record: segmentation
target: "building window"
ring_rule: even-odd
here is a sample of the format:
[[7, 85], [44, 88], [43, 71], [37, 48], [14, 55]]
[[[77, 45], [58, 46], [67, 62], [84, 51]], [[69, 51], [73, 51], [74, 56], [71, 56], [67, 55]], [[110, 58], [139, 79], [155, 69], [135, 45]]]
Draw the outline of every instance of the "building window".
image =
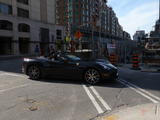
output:
[[29, 1], [27, 0], [17, 0], [17, 2], [22, 3], [28, 5], [29, 3]]
[[19, 17], [29, 18], [29, 11], [21, 8], [17, 8], [17, 13]]
[[18, 25], [18, 28], [19, 32], [30, 32], [30, 26], [26, 24], [21, 23], [21, 24]]
[[28, 54], [29, 52], [29, 42], [30, 38], [21, 38], [20, 36], [19, 41], [19, 50], [20, 54]]
[[47, 43], [51, 40], [50, 39], [49, 33], [50, 33], [49, 29], [45, 28], [40, 28], [40, 34], [41, 42], [43, 43]]
[[56, 30], [57, 39], [62, 39], [62, 30]]
[[8, 30], [12, 31], [13, 29], [13, 24], [11, 22], [4, 20], [0, 20], [0, 29], [3, 30]]
[[52, 35], [51, 37], [52, 39], [53, 44], [55, 42], [54, 35]]
[[9, 5], [5, 5], [7, 4], [0, 3], [0, 13], [7, 14], [12, 14], [12, 7]]

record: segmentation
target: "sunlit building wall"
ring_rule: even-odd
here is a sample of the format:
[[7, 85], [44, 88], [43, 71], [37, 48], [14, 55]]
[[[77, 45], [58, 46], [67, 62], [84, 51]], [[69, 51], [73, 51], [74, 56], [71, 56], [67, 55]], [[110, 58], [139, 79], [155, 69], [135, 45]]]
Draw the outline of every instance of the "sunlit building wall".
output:
[[64, 39], [64, 27], [57, 25], [55, 25], [56, 21], [55, 16], [56, 12], [55, 11], [55, 0], [0, 0], [0, 55], [7, 55], [14, 54], [12, 55], [27, 54], [34, 54], [35, 46], [39, 45], [39, 49], [44, 49], [45, 52], [51, 45], [54, 46], [55, 40], [60, 39]]

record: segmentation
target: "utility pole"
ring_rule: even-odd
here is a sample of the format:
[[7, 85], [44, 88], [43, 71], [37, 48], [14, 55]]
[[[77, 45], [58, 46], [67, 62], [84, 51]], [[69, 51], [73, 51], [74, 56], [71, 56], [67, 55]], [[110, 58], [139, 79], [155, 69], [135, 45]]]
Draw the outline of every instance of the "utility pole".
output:
[[67, 16], [68, 21], [67, 28], [67, 35], [69, 38], [70, 39], [69, 44], [71, 46], [67, 46], [70, 47], [70, 51], [72, 52], [72, 48], [75, 46], [72, 44], [74, 42], [73, 38], [71, 36], [71, 26], [69, 13], [70, 11], [70, 0], [67, 0], [68, 3], [67, 10], [68, 8], [67, 13], [68, 13]]
[[99, 26], [99, 35], [98, 48], [98, 53], [101, 57], [101, 50], [99, 49], [101, 49], [100, 45], [101, 47], [101, 29], [102, 23], [101, 25], [102, 19], [101, 21], [102, 13], [102, 9], [104, 8], [101, 8], [102, 7], [102, 3], [101, 2], [100, 8], [99, 9], [100, 9], [99, 12], [100, 12], [99, 15], [99, 23], [100, 21]]
[[94, 17], [95, 17], [93, 9], [94, 9], [94, 0], [92, 0], [92, 7], [91, 14], [91, 18], [92, 32], [91, 42], [92, 40], [91, 44], [92, 43], [91, 49], [92, 47], [92, 57], [94, 60], [95, 56], [95, 48], [94, 35]]
[[160, 21], [160, 0], [159, 1], [159, 23]]
[[92, 42], [92, 58], [95, 58], [95, 51], [94, 53], [95, 49], [95, 47], [94, 43], [95, 45], [94, 40], [94, 26], [92, 24], [92, 40], [91, 38]]
[[[67, 7], [67, 16], [66, 14], [67, 19], [66, 30], [66, 39], [69, 39], [70, 35], [70, 28], [69, 15], [69, 0], [67, 0], [67, 5], [66, 3]], [[66, 45], [66, 51], [68, 47], [70, 47]]]
[[100, 0], [99, 11], [99, 23], [100, 21], [99, 26], [99, 37], [98, 46], [99, 44], [98, 49], [99, 55], [102, 56], [101, 45], [102, 47], [102, 38], [101, 34], [102, 30], [102, 14], [104, 10], [104, 1]]

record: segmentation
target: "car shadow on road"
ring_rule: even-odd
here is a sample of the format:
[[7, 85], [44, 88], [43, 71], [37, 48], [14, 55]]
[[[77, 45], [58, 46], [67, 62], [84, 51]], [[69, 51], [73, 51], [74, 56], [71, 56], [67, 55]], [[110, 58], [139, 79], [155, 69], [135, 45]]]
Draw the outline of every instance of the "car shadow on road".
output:
[[[90, 86], [92, 85], [88, 84], [83, 80], [79, 80], [67, 79], [59, 79], [55, 78], [57, 79], [53, 78], [46, 78], [48, 79], [35, 80], [37, 81], [47, 83], [51, 83], [55, 84], [53, 83], [59, 84], [74, 85], [83, 85]], [[101, 82], [91, 86], [105, 87], [117, 88], [121, 88], [128, 87], [121, 84], [117, 81], [112, 82], [114, 81], [101, 81]]]

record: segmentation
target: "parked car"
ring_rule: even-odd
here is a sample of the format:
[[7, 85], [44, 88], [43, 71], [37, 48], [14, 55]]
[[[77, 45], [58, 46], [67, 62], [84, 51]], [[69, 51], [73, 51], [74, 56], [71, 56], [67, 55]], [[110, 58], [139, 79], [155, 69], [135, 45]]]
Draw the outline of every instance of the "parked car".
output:
[[109, 61], [102, 59], [88, 60], [84, 60], [74, 55], [68, 54], [56, 53], [58, 54], [50, 55], [49, 57], [45, 58], [46, 57], [28, 58], [24, 58], [23, 65], [23, 67], [22, 68], [24, 73], [30, 77], [30, 79], [36, 80], [46, 77], [51, 76], [55, 78], [64, 78], [77, 80], [84, 79], [87, 83], [91, 84], [95, 84], [103, 80], [111, 80], [113, 81], [117, 79], [118, 77], [118, 71], [116, 67], [112, 65]]

